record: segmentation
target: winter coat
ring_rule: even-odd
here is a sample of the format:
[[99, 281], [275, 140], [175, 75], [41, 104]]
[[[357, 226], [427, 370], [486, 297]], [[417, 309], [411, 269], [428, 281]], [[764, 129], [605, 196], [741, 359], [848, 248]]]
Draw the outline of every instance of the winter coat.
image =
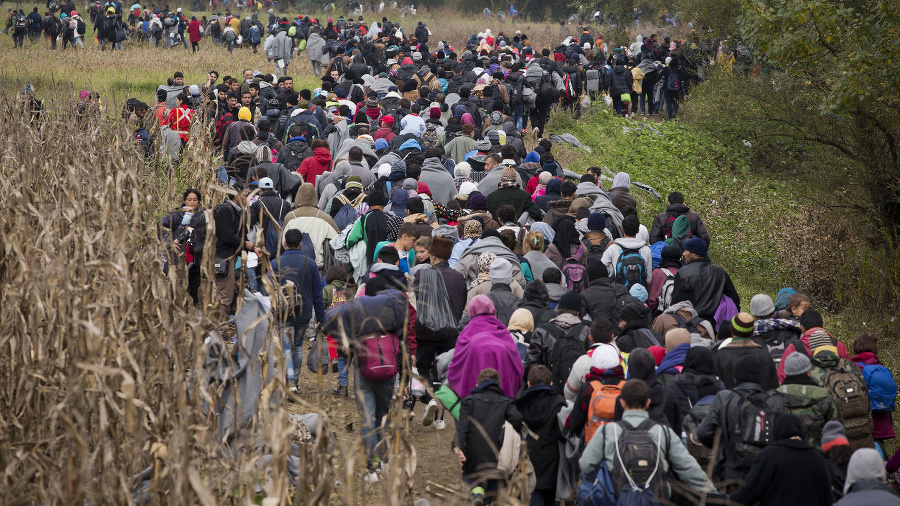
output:
[[617, 329], [619, 322], [619, 312], [615, 305], [616, 300], [623, 295], [627, 294], [628, 290], [623, 285], [615, 283], [609, 278], [602, 278], [597, 280], [592, 281], [585, 290], [581, 292], [582, 308], [582, 314], [590, 315], [592, 321], [596, 321], [602, 318], [608, 319], [613, 327]]
[[[779, 383], [783, 381], [786, 375], [784, 373], [784, 360], [791, 354], [797, 351], [795, 343], [791, 343], [786, 346], [781, 360], [778, 365], [777, 374]], [[809, 345], [809, 337], [812, 332], [823, 329], [817, 328], [809, 329], [800, 337], [800, 342], [804, 345], [805, 353], [808, 357], [813, 357]], [[846, 347], [841, 341], [837, 340], [836, 345], [838, 357], [849, 360], [850, 356]]]
[[622, 65], [616, 65], [610, 72], [610, 88], [609, 86], [611, 96], [618, 96], [622, 94], [631, 92], [633, 85], [633, 77], [630, 71]]
[[559, 444], [561, 433], [556, 415], [566, 404], [563, 396], [551, 385], [539, 384], [528, 388], [516, 399], [515, 404], [522, 415], [524, 422], [530, 431], [526, 441], [529, 457], [534, 467], [537, 478], [536, 489], [552, 489], [556, 487], [557, 471], [560, 459]]
[[448, 142], [444, 145], [445, 151], [448, 157], [458, 164], [459, 163], [463, 162], [466, 154], [476, 149], [476, 141], [471, 137], [464, 135], [459, 135]]
[[300, 321], [309, 320], [315, 312], [316, 321], [323, 322], [324, 314], [321, 279], [315, 262], [298, 250], [294, 249], [285, 250], [278, 258], [271, 261], [271, 266], [279, 285], [288, 280], [293, 281], [303, 300], [313, 302], [302, 304], [302, 314], [298, 317]]
[[748, 338], [729, 338], [720, 342], [714, 352], [715, 372], [728, 389], [735, 387], [734, 365], [741, 357], [752, 356], [756, 358], [762, 372], [762, 377], [760, 384], [764, 390], [771, 390], [777, 388], [779, 384], [776, 370], [767, 349]]
[[188, 24], [187, 30], [189, 37], [189, 41], [192, 43], [199, 43], [201, 39], [200, 26], [200, 22], [195, 19]]
[[623, 211], [628, 208], [637, 209], [637, 202], [634, 196], [630, 194], [629, 188], [625, 187], [617, 187], [611, 189], [609, 194], [613, 205], [621, 211]]
[[624, 326], [615, 340], [615, 344], [624, 353], [630, 353], [637, 348], [643, 348], [648, 349], [652, 346], [656, 346], [665, 347], [665, 337], [650, 329], [648, 322], [644, 319], [630, 322]]
[[[525, 362], [526, 371], [535, 365], [543, 365], [550, 367], [554, 348], [557, 341], [557, 335], [571, 335], [584, 342], [584, 351], [588, 349], [588, 338], [591, 327], [572, 314], [561, 314], [547, 323], [535, 329], [531, 336], [531, 340]], [[562, 389], [561, 385], [558, 389]]]
[[683, 204], [670, 204], [665, 212], [657, 214], [651, 227], [650, 234], [650, 244], [665, 240], [665, 235], [668, 229], [670, 231], [669, 219], [685, 215], [690, 223], [690, 231], [691, 235], [702, 238], [708, 245], [710, 242], [710, 237], [705, 225], [700, 217]]
[[[750, 465], [743, 463], [749, 457], [736, 447], [741, 441], [741, 435], [736, 430], [740, 414], [741, 397], [754, 393], [763, 393], [767, 391], [756, 383], [744, 382], [729, 390], [723, 390], [716, 394], [708, 414], [697, 428], [697, 435], [700, 442], [708, 448], [712, 448], [714, 444], [716, 429], [721, 428], [720, 450], [716, 460], [720, 478], [725, 479], [742, 479], [750, 469]], [[773, 413], [783, 413], [784, 409], [779, 396], [769, 396], [765, 399], [767, 406]], [[829, 486], [824, 490], [830, 490]]]
[[316, 253], [316, 263], [320, 269], [324, 267], [324, 256], [323, 241], [330, 240], [338, 235], [337, 227], [332, 218], [316, 207], [315, 190], [309, 185], [302, 185], [299, 189], [294, 203], [296, 207], [284, 217], [282, 241], [288, 230], [296, 229], [308, 234]]
[[[729, 498], [733, 501], [749, 506], [758, 503], [762, 506], [779, 505], [830, 506], [832, 502], [830, 487], [830, 477], [823, 458], [818, 449], [811, 446], [805, 441], [793, 439], [782, 439], [771, 444], [761, 451], [757, 457], [740, 489]], [[865, 504], [883, 504], [880, 502], [869, 502]]]
[[676, 275], [675, 282], [675, 290], [683, 285], [690, 286], [694, 291], [693, 305], [700, 317], [711, 320], [719, 306], [723, 294], [731, 298], [737, 307], [741, 307], [740, 298], [727, 272], [720, 267], [710, 262], [709, 258], [699, 258], [682, 267]]
[[505, 396], [496, 381], [484, 381], [474, 388], [469, 396], [462, 398], [454, 439], [453, 446], [461, 449], [467, 458], [462, 467], [464, 476], [474, 478], [481, 473], [496, 473], [497, 457], [502, 444], [501, 437], [504, 422], [509, 421], [516, 430], [520, 430], [523, 418], [511, 399]]
[[806, 429], [807, 433], [806, 441], [815, 448], [820, 448], [823, 428], [826, 422], [833, 420], [842, 421], [841, 417], [834, 399], [828, 391], [806, 375], [797, 376], [788, 376], [777, 390], [782, 396], [786, 411], [797, 416]]

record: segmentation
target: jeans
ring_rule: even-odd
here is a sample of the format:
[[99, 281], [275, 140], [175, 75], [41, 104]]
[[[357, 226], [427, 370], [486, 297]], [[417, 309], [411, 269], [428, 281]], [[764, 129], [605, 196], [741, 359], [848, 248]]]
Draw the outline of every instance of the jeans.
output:
[[319, 61], [317, 60], [310, 60], [314, 74], [318, 77], [321, 73], [321, 65]]
[[514, 121], [516, 131], [519, 132], [524, 128], [523, 122], [524, 110], [524, 104], [519, 104], [511, 107], [511, 114]]
[[667, 90], [665, 91], [666, 105], [667, 117], [670, 119], [674, 118], [677, 113], [678, 107], [677, 98], [679, 93]]
[[[394, 391], [395, 378], [382, 382], [375, 382], [363, 378], [358, 367], [354, 368], [357, 399], [362, 418], [361, 434], [364, 440], [367, 456], [367, 467], [370, 471], [374, 471], [376, 464], [376, 449], [388, 427], [387, 416], [389, 412]], [[382, 453], [381, 460], [385, 460], [386, 451]]]
[[622, 115], [624, 103], [623, 103], [619, 94], [612, 94], [613, 107], [615, 110], [616, 115]]
[[184, 36], [184, 32], [185, 31], [181, 30], [177, 33], [179, 33], [179, 37], [181, 38], [181, 42], [182, 42], [185, 49], [188, 49], [187, 40]]
[[347, 387], [349, 384], [348, 378], [349, 374], [349, 369], [347, 361], [347, 358], [343, 356], [339, 356], [337, 360], [338, 362], [338, 384], [343, 387]]
[[283, 348], [287, 359], [287, 379], [289, 383], [295, 383], [298, 379], [302, 364], [305, 331], [309, 324], [310, 319], [303, 319], [293, 322], [287, 321], [281, 332]]

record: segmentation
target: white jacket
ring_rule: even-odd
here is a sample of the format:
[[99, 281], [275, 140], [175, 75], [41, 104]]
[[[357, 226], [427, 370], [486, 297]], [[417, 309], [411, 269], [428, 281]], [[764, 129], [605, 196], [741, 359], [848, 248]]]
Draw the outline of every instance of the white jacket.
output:
[[634, 249], [639, 251], [644, 260], [646, 273], [646, 286], [649, 286], [652, 278], [652, 255], [650, 249], [644, 240], [639, 238], [627, 238], [622, 238], [616, 239], [612, 245], [607, 248], [602, 257], [602, 262], [607, 266], [610, 278], [615, 278], [616, 272], [615, 272], [619, 257], [623, 249]]

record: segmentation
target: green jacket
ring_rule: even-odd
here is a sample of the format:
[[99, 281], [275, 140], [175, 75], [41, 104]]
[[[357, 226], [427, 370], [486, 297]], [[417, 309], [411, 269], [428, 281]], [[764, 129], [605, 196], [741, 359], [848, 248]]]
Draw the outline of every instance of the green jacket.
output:
[[816, 448], [821, 447], [822, 430], [825, 423], [831, 420], [843, 421], [835, 401], [831, 394], [823, 387], [810, 378], [805, 376], [789, 376], [777, 390], [782, 396], [785, 409], [799, 418], [807, 430], [807, 443]]
[[[706, 491], [715, 493], [715, 488], [697, 462], [682, 443], [681, 437], [668, 427], [658, 425], [650, 430], [651, 437], [656, 441], [658, 436], [657, 427], [661, 427], [663, 440], [660, 447], [660, 463], [662, 471], [671, 471], [676, 479], [688, 484], [698, 492]], [[583, 452], [578, 464], [582, 472], [591, 473], [599, 467], [601, 459], [605, 459], [607, 468], [611, 470], [616, 466], [616, 453], [615, 444], [620, 431], [616, 423], [611, 422], [604, 425], [602, 429], [603, 433], [594, 435]], [[628, 410], [623, 413], [622, 420], [635, 427], [649, 417], [648, 412], [641, 410]]]

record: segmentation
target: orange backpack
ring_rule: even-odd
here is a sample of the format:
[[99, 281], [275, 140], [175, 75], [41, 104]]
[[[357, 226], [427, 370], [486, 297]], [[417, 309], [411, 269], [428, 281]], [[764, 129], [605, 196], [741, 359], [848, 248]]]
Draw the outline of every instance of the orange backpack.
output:
[[604, 385], [598, 380], [594, 380], [590, 382], [593, 389], [587, 413], [588, 421], [585, 427], [585, 444], [587, 444], [597, 430], [607, 423], [614, 420], [615, 403], [621, 392], [621, 389], [625, 382], [623, 381], [616, 385]]

